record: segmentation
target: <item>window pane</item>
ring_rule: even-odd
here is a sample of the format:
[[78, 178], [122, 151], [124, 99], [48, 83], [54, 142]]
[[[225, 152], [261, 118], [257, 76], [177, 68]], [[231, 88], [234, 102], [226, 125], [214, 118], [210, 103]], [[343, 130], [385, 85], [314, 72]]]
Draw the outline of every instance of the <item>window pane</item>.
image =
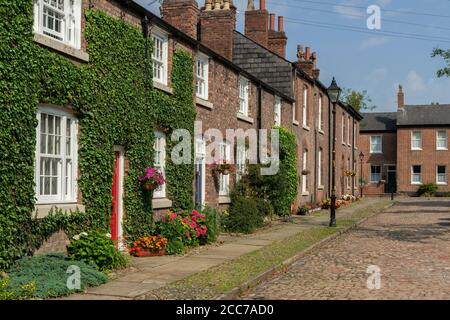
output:
[[444, 166], [438, 166], [438, 170], [437, 170], [439, 174], [445, 174], [446, 170], [446, 167]]

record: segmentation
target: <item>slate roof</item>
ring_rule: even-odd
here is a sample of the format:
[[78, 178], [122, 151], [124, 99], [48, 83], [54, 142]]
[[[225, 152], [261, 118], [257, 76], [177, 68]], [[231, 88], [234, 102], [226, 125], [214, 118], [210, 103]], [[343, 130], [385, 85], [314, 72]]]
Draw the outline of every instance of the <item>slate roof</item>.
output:
[[238, 31], [234, 31], [233, 54], [233, 62], [241, 68], [247, 71], [251, 74], [288, 96], [293, 98], [292, 87], [292, 63], [256, 43]]
[[361, 113], [364, 118], [361, 122], [361, 131], [396, 131], [397, 125], [397, 112], [385, 112], [381, 113]]
[[427, 126], [434, 125], [446, 125], [450, 126], [450, 104], [445, 104], [441, 105], [405, 105], [404, 111], [398, 111], [397, 121], [397, 125], [402, 126], [418, 126], [423, 125]]

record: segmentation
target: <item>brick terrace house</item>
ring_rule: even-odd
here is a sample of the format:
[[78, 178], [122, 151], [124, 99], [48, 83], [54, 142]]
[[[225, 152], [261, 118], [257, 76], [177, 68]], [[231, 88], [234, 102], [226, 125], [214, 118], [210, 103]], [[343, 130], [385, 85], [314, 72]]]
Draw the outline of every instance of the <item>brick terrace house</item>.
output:
[[[51, 51], [59, 54], [78, 64], [89, 64], [89, 58], [85, 36], [85, 18], [83, 13], [87, 8], [100, 10], [115, 18], [124, 20], [139, 30], [143, 29], [143, 21], [149, 21], [153, 47], [153, 90], [158, 90], [168, 95], [173, 95], [171, 74], [174, 49], [189, 52], [195, 61], [195, 86], [196, 120], [201, 121], [203, 133], [210, 128], [218, 128], [225, 137], [225, 129], [269, 129], [276, 125], [281, 125], [291, 129], [296, 133], [298, 144], [299, 195], [295, 206], [310, 202], [316, 203], [328, 197], [331, 192], [331, 149], [333, 114], [325, 86], [319, 79], [320, 70], [316, 67], [317, 55], [308, 48], [298, 47], [298, 60], [292, 63], [285, 58], [287, 39], [283, 26], [283, 18], [278, 16], [278, 30], [275, 30], [275, 15], [268, 13], [262, 0], [259, 9], [255, 9], [250, 0], [246, 13], [245, 34], [236, 31], [236, 9], [230, 0], [213, 1], [209, 0], [200, 8], [195, 0], [164, 0], [161, 9], [162, 19], [132, 1], [98, 0], [59, 1], [63, 6], [53, 5], [43, 0], [34, 0], [34, 41]], [[344, 171], [358, 171], [357, 162], [359, 123], [361, 115], [345, 104], [339, 103], [336, 110], [336, 194], [357, 194], [356, 178], [344, 177]], [[234, 177], [221, 176], [217, 185], [205, 164], [205, 140], [196, 138], [194, 191], [195, 204], [219, 207], [230, 204], [229, 193], [235, 182]], [[82, 195], [76, 187], [79, 172], [76, 161], [77, 139], [72, 139], [73, 164], [69, 178], [71, 182], [70, 199], [58, 193], [64, 186], [65, 179], [61, 170], [53, 179], [59, 186], [52, 197], [41, 196], [40, 191], [36, 189], [37, 201], [35, 209], [39, 217], [45, 217], [53, 206], [67, 211], [77, 209], [84, 211]], [[66, 127], [73, 137], [77, 137], [78, 121], [61, 106], [40, 105], [38, 109], [41, 130], [44, 122], [55, 118], [69, 120], [70, 128]], [[155, 131], [155, 164], [164, 172], [167, 154], [165, 132]], [[235, 150], [233, 141], [223, 140], [220, 155], [231, 160], [235, 153], [239, 175], [245, 164], [245, 150]], [[172, 207], [172, 200], [163, 186], [154, 193], [153, 208], [156, 212], [162, 212]], [[117, 147], [116, 153], [121, 179], [127, 178], [128, 157], [126, 148]], [[72, 21], [65, 21], [64, 30], [56, 24], [46, 25], [43, 19], [49, 10], [59, 18], [74, 17]], [[125, 204], [120, 199], [119, 218], [115, 227], [121, 236], [121, 220], [126, 214]], [[36, 160], [36, 181], [38, 186], [40, 177], [39, 160]], [[70, 14], [59, 12], [65, 7]], [[117, 197], [124, 192], [118, 191]]]
[[448, 184], [448, 170], [450, 163], [450, 153], [448, 149], [448, 138], [450, 127], [450, 105], [405, 105], [403, 89], [400, 85], [398, 95], [398, 112], [378, 113], [364, 113], [364, 120], [361, 125], [360, 146], [365, 155], [363, 167], [363, 177], [367, 184], [364, 189], [366, 194], [380, 194], [392, 191], [405, 194], [414, 195], [421, 184], [434, 183], [438, 184], [438, 193], [445, 194], [450, 191]]

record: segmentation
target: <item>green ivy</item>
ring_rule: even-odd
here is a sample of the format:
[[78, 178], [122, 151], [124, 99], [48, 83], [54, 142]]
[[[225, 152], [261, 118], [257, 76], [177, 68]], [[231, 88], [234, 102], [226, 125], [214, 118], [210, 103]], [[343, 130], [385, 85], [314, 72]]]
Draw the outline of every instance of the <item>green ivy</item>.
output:
[[[137, 184], [137, 178], [153, 160], [153, 131], [160, 128], [169, 129], [185, 129], [193, 133], [196, 113], [193, 98], [193, 61], [190, 54], [180, 50], [174, 51], [172, 74], [174, 94], [170, 96], [151, 88], [146, 90], [144, 72], [145, 64], [149, 69], [148, 74], [152, 74], [150, 61], [145, 61], [145, 40], [140, 29], [97, 10], [86, 10], [86, 37], [90, 62], [79, 65], [34, 43], [32, 31], [33, 19], [32, 0], [20, 0], [14, 1], [0, 0], [0, 87], [0, 269], [9, 267], [12, 261], [29, 254], [53, 233], [61, 229], [70, 234], [95, 228], [108, 228], [111, 203], [111, 190], [114, 158], [113, 145], [124, 145], [129, 161], [128, 177], [125, 181], [125, 198], [126, 218], [124, 227], [127, 239], [134, 239], [150, 231], [153, 220], [152, 209]], [[32, 218], [35, 200], [34, 187], [34, 169], [37, 120], [36, 115], [38, 102], [66, 106], [70, 105], [78, 115], [80, 126], [78, 158], [80, 173], [79, 186], [87, 213], [76, 212], [71, 214], [56, 212], [43, 219]], [[168, 195], [175, 207], [189, 209], [193, 207], [193, 188], [194, 168], [190, 165], [175, 166], [169, 160], [167, 164]], [[168, 153], [173, 144], [168, 140]], [[148, 57], [152, 56], [150, 43]]]

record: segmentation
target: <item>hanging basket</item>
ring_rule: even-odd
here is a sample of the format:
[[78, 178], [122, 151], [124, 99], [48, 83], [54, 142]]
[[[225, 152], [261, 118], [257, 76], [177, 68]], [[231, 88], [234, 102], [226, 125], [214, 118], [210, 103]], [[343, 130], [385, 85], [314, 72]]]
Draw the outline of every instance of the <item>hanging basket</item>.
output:
[[226, 176], [230, 174], [230, 173], [229, 169], [225, 169], [221, 172], [223, 176], [224, 174]]

